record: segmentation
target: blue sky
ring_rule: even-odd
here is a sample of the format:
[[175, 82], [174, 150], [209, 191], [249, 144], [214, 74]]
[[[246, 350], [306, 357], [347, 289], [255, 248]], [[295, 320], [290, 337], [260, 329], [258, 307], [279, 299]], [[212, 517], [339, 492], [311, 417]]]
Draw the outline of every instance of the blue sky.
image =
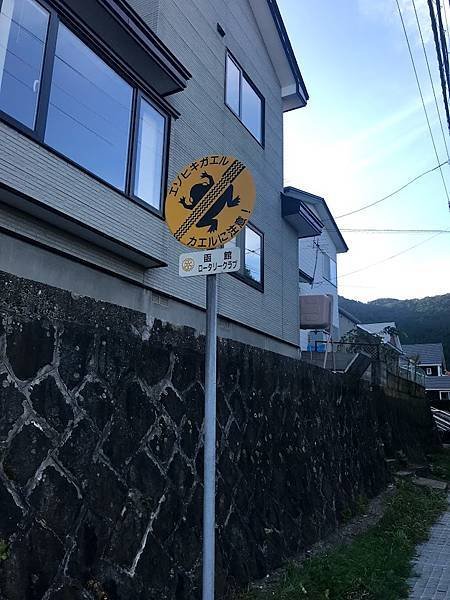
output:
[[[310, 96], [308, 107], [285, 114], [285, 183], [323, 196], [335, 217], [381, 198], [437, 163], [399, 17], [395, 0], [279, 0], [279, 5]], [[425, 240], [430, 234], [375, 234], [343, 233], [351, 251], [338, 258], [339, 286], [341, 295], [365, 301], [381, 297], [411, 298], [450, 293], [450, 234], [444, 234], [394, 259], [351, 275], [347, 273], [361, 269]], [[341, 228], [450, 229], [450, 214], [440, 172], [435, 170], [382, 204], [336, 221]], [[400, 0], [440, 161], [448, 160], [411, 0]], [[450, 140], [446, 123], [431, 27], [426, 0], [415, 0], [439, 104], [446, 142], [450, 151]], [[450, 166], [446, 165], [441, 168], [450, 194]]]

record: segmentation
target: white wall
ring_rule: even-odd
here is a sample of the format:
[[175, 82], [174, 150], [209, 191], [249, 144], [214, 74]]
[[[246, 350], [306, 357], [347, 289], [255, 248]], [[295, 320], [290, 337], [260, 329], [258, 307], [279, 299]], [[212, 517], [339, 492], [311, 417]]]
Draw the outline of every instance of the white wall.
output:
[[[333, 297], [332, 318], [332, 327], [336, 329], [333, 333], [333, 339], [338, 338], [336, 334], [339, 330], [338, 295], [338, 288], [324, 277], [324, 270], [323, 257], [324, 253], [336, 262], [337, 257], [336, 248], [328, 232], [324, 229], [321, 235], [315, 238], [308, 238], [299, 240], [299, 268], [310, 276], [314, 276], [313, 284], [305, 283], [299, 283], [299, 291], [300, 295], [318, 295], [327, 294]], [[306, 350], [308, 341], [308, 330], [301, 330], [300, 335], [300, 345], [302, 350]], [[317, 214], [313, 207], [309, 205], [309, 207]]]

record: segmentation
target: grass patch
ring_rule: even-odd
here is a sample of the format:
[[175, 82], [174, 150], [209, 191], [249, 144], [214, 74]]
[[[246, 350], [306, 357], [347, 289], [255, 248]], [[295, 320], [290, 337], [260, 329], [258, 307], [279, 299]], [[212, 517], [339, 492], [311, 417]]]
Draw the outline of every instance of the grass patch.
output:
[[395, 494], [389, 502], [384, 515], [377, 525], [358, 537], [349, 546], [341, 546], [326, 554], [309, 559], [301, 566], [291, 565], [287, 567], [284, 576], [275, 589], [270, 591], [253, 591], [243, 595], [240, 600], [396, 600], [407, 597], [408, 588], [407, 583], [411, 568], [410, 563], [417, 544], [427, 539], [429, 529], [438, 516], [447, 507], [446, 496], [440, 492], [414, 486], [409, 481], [400, 484]]
[[433, 454], [432, 454], [430, 458], [431, 472], [434, 477], [445, 480], [446, 481], [450, 481], [450, 449], [443, 449], [438, 452]]

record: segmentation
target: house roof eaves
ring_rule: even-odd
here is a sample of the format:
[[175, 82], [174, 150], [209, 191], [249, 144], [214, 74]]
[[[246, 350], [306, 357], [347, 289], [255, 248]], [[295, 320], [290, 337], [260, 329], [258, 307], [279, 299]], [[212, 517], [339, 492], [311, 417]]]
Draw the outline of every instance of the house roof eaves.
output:
[[286, 195], [295, 194], [305, 203], [311, 202], [319, 211], [319, 208], [324, 212], [324, 216], [321, 214], [321, 219], [324, 223], [324, 228], [330, 232], [335, 234], [336, 238], [335, 243], [337, 253], [343, 253], [348, 252], [349, 248], [338, 226], [335, 221], [329, 208], [324, 198], [292, 186], [288, 186], [284, 188], [284, 192]]

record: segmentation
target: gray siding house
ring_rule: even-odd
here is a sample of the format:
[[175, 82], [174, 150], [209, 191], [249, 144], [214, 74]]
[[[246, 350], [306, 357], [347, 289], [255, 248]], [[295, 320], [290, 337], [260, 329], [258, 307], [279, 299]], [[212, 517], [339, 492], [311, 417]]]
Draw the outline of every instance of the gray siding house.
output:
[[436, 377], [445, 375], [446, 369], [444, 350], [442, 343], [428, 343], [424, 344], [415, 344], [403, 345], [403, 349], [406, 355], [420, 367], [422, 368], [427, 376], [432, 376]]
[[291, 354], [298, 352], [298, 231], [282, 218], [280, 197], [283, 187], [283, 112], [305, 106], [308, 96], [275, 0], [88, 0], [0, 0], [0, 270], [137, 310], [173, 323], [203, 329], [204, 278], [179, 279], [177, 262], [183, 248], [170, 234], [163, 220], [165, 188], [183, 166], [205, 155], [223, 154], [236, 156], [252, 170], [257, 188], [256, 209], [239, 243], [245, 252], [245, 264], [240, 275], [220, 277], [219, 291], [220, 335]]

